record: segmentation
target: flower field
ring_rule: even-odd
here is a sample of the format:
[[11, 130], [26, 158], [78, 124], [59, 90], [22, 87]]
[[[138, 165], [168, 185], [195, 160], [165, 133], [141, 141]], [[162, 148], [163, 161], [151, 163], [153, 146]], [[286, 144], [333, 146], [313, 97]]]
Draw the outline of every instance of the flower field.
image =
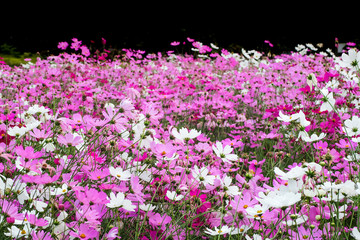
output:
[[[360, 139], [360, 102], [359, 75], [360, 53], [354, 48], [336, 57], [330, 50], [320, 51], [311, 44], [299, 45], [293, 53], [269, 57], [265, 54], [252, 50], [233, 53], [189, 39], [184, 44], [191, 46], [191, 54], [159, 53], [153, 54], [127, 49], [117, 56], [110, 57], [111, 52], [105, 49], [93, 53], [76, 38], [71, 43], [63, 42], [58, 46], [64, 53], [18, 66], [0, 65], [0, 206], [0, 239], [137, 239], [141, 240], [172, 239], [360, 239], [360, 208], [359, 160], [358, 143]], [[176, 48], [180, 43], [174, 42], [172, 47]]]

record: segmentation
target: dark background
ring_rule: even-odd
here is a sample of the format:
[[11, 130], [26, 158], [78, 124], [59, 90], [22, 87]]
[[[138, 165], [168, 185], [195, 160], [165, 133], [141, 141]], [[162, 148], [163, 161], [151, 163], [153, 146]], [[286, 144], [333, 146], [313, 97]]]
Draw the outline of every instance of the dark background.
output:
[[244, 5], [239, 2], [193, 2], [149, 3], [135, 2], [125, 5], [120, 2], [109, 2], [105, 1], [86, 9], [84, 4], [76, 7], [68, 3], [64, 6], [53, 5], [45, 10], [45, 6], [39, 6], [34, 10], [25, 9], [22, 13], [16, 12], [10, 12], [17, 7], [9, 8], [10, 15], [2, 18], [0, 34], [0, 45], [5, 43], [13, 46], [20, 52], [56, 52], [58, 42], [63, 41], [70, 42], [74, 36], [88, 45], [92, 39], [99, 46], [102, 37], [107, 40], [107, 46], [119, 49], [126, 48], [138, 49], [153, 52], [172, 50], [171, 42], [176, 41], [183, 42], [188, 36], [207, 45], [213, 43], [222, 48], [237, 50], [241, 47], [261, 50], [265, 48], [264, 40], [270, 40], [274, 45], [273, 52], [286, 52], [293, 51], [295, 46], [300, 43], [324, 43], [324, 47], [334, 48], [336, 36], [340, 42], [360, 42], [359, 20], [351, 10], [351, 6], [342, 6], [336, 3], [325, 8], [321, 5], [313, 6], [309, 3], [297, 4], [293, 2], [287, 5], [271, 2], [248, 2]]

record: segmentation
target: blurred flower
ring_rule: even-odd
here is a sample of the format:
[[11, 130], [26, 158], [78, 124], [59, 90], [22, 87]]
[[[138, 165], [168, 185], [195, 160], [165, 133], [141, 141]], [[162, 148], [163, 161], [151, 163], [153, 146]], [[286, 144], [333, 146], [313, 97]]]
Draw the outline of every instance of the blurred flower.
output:
[[69, 44], [66, 42], [59, 42], [58, 44], [58, 48], [62, 50], [66, 50], [66, 48], [67, 48]]
[[356, 240], [360, 240], [360, 233], [357, 227], [354, 227], [351, 232], [351, 236], [355, 238]]

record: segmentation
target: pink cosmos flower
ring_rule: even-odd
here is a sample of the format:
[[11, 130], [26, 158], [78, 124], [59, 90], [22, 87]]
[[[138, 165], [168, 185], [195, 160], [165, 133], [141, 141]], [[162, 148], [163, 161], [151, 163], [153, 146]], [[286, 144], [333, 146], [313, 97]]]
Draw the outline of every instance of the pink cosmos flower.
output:
[[297, 240], [308, 239], [317, 240], [321, 240], [322, 238], [322, 231], [320, 230], [316, 227], [314, 229], [306, 228], [302, 225], [301, 226], [297, 226], [297, 231], [289, 230], [289, 234], [292, 236], [292, 239]]
[[59, 135], [57, 139], [59, 143], [69, 146], [77, 146], [83, 143], [83, 140], [81, 136], [75, 136], [71, 133], [70, 132], [65, 135], [66, 136], [60, 135]]
[[313, 144], [314, 148], [319, 150], [326, 151], [327, 151], [328, 143], [326, 142], [324, 142], [320, 140], [320, 141], [317, 142]]
[[30, 135], [38, 139], [42, 140], [47, 138], [50, 137], [51, 133], [52, 132], [45, 133], [45, 130], [40, 130], [37, 128], [33, 128], [35, 129], [31, 129], [33, 130], [29, 132]]
[[246, 213], [246, 209], [249, 207], [252, 207], [258, 203], [258, 202], [254, 197], [253, 199], [251, 195], [248, 191], [244, 191], [246, 192], [243, 192], [242, 196], [238, 195], [234, 197], [234, 198], [230, 203], [231, 206], [238, 212]]
[[35, 159], [41, 157], [43, 154], [40, 152], [34, 152], [34, 148], [31, 146], [29, 146], [25, 147], [25, 149], [21, 146], [17, 146], [15, 152], [20, 156], [24, 158], [31, 159]]
[[97, 204], [104, 204], [109, 202], [109, 201], [105, 192], [99, 191], [99, 193], [96, 189], [87, 187], [82, 190], [83, 191], [79, 190], [75, 191], [77, 197], [79, 201], [86, 205]]
[[58, 44], [58, 48], [62, 50], [66, 50], [66, 48], [67, 48], [69, 44], [66, 42], [59, 42]]
[[158, 213], [148, 212], [149, 221], [150, 225], [154, 227], [155, 228], [159, 227], [163, 230], [166, 230], [166, 226], [165, 225], [171, 222], [172, 218], [165, 213], [164, 214], [163, 216]]
[[48, 173], [43, 173], [45, 174], [35, 175], [28, 175], [26, 174], [22, 176], [22, 181], [26, 182], [30, 182], [40, 184], [46, 184], [55, 182], [59, 179], [60, 175], [60, 173], [55, 175], [51, 177]]
[[27, 212], [26, 217], [26, 218], [28, 222], [29, 223], [35, 226], [42, 227], [47, 225], [48, 223], [48, 221], [42, 218], [37, 218], [35, 214], [28, 214]]
[[22, 220], [24, 219], [24, 215], [23, 213], [19, 213], [19, 209], [18, 208], [15, 204], [4, 199], [0, 203], [1, 208], [3, 213], [8, 216], [12, 218], [14, 218], [14, 220]]
[[80, 48], [82, 51], [82, 55], [86, 56], [86, 57], [90, 56], [90, 50], [84, 45], [83, 44]]
[[31, 236], [33, 240], [53, 240], [53, 239], [50, 232], [45, 232], [42, 230], [40, 231], [32, 231]]
[[156, 144], [155, 142], [151, 142], [150, 145], [152, 151], [160, 158], [166, 157], [167, 158], [172, 158], [176, 152], [176, 148], [169, 142], [165, 144]]
[[114, 227], [111, 229], [110, 230], [105, 236], [105, 239], [112, 240], [118, 238], [122, 238], [118, 236], [118, 228], [116, 227]]
[[80, 48], [82, 41], [80, 41], [76, 38], [73, 38], [72, 41], [73, 41], [70, 47], [70, 48], [75, 50], [76, 51]]
[[72, 231], [70, 232], [70, 236], [78, 238], [84, 240], [97, 238], [99, 234], [98, 231], [91, 227], [87, 224], [83, 223], [82, 225], [81, 223], [79, 227], [74, 227], [76, 231], [77, 232]]
[[97, 181], [102, 179], [110, 175], [110, 172], [108, 168], [104, 168], [106, 169], [96, 169], [92, 171], [91, 170], [88, 174], [90, 179], [93, 180]]
[[355, 149], [357, 144], [352, 142], [348, 142], [347, 140], [343, 139], [342, 139], [338, 142], [340, 143], [336, 143], [334, 144], [340, 148], [349, 149], [353, 149], [351, 148]]
[[177, 46], [181, 43], [177, 41], [173, 41], [175, 42], [171, 42], [170, 45], [173, 46]]

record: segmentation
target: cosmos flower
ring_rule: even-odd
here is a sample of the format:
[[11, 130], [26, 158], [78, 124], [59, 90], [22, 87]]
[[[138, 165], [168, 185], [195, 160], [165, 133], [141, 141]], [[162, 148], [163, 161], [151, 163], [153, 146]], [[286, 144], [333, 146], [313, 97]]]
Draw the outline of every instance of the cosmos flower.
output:
[[360, 240], [360, 233], [357, 227], [354, 227], [351, 232], [351, 236], [355, 238], [356, 240]]
[[111, 175], [119, 180], [123, 181], [127, 181], [130, 180], [131, 174], [129, 170], [125, 170], [125, 172], [121, 167], [115, 168], [111, 166], [109, 167], [109, 171]]
[[355, 70], [355, 71], [359, 69], [360, 57], [360, 52], [355, 50], [354, 48], [353, 48], [349, 50], [347, 54], [345, 53], [343, 53], [341, 57], [342, 61], [340, 62], [340, 66], [350, 68], [350, 70]]
[[306, 136], [301, 136], [303, 141], [307, 142], [311, 142], [318, 141], [324, 138], [325, 136], [326, 138], [326, 134], [324, 133], [320, 133], [320, 135], [318, 135], [314, 133], [314, 135], [313, 133], [310, 137], [307, 135], [308, 136], [304, 135]]
[[214, 147], [214, 145], [213, 144], [212, 148], [217, 156], [221, 158], [224, 162], [231, 163], [231, 161], [235, 161], [238, 160], [238, 156], [235, 154], [231, 154], [233, 148], [228, 145], [227, 144], [224, 148], [223, 145], [221, 142], [217, 141]]
[[64, 144], [62, 145], [73, 146], [77, 146], [83, 143], [83, 140], [81, 136], [77, 135], [75, 135], [69, 132], [65, 136], [61, 135], [59, 135], [57, 139], [59, 143]]
[[196, 165], [191, 169], [192, 175], [198, 182], [205, 184], [204, 185], [210, 184], [212, 185], [214, 184], [215, 176], [211, 175], [209, 175], [209, 169], [206, 167], [202, 167], [200, 170], [199, 167]]
[[298, 119], [299, 118], [299, 114], [297, 113], [293, 114], [289, 116], [282, 113], [282, 111], [279, 111], [279, 117], [277, 117], [278, 120], [286, 122], [290, 122]]
[[196, 138], [201, 134], [201, 132], [194, 129], [189, 130], [185, 128], [181, 128], [179, 131], [175, 128], [173, 128], [172, 131], [173, 136], [178, 139], [183, 140], [188, 140]]
[[305, 174], [305, 169], [301, 167], [297, 166], [296, 166], [286, 173], [281, 170], [277, 167], [274, 168], [274, 170], [275, 174], [279, 176], [280, 178], [284, 180], [295, 179], [302, 178], [306, 173]]
[[354, 115], [351, 119], [348, 119], [344, 121], [344, 126], [342, 128], [345, 134], [350, 137], [355, 136], [360, 134], [360, 118], [358, 116]]
[[220, 235], [224, 235], [229, 233], [231, 230], [232, 229], [227, 226], [228, 225], [222, 225], [224, 226], [219, 227], [221, 228], [215, 227], [215, 229], [213, 230], [209, 228], [206, 228], [204, 232], [207, 234], [214, 236]]
[[115, 193], [111, 192], [110, 195], [110, 202], [106, 204], [107, 207], [112, 208], [122, 208], [128, 211], [134, 212], [136, 208], [136, 206], [132, 204], [133, 203], [129, 200], [125, 199], [125, 197], [124, 193], [120, 192], [118, 192], [115, 196]]
[[324, 88], [319, 91], [323, 94], [322, 101], [323, 102], [322, 105], [320, 107], [320, 112], [328, 111], [329, 112], [333, 111], [333, 109], [335, 105], [335, 100], [333, 96], [333, 92], [328, 92], [330, 91], [326, 88]]
[[178, 201], [184, 198], [184, 196], [180, 194], [177, 194], [176, 191], [168, 191], [167, 190], [166, 195], [169, 199], [174, 201]]

